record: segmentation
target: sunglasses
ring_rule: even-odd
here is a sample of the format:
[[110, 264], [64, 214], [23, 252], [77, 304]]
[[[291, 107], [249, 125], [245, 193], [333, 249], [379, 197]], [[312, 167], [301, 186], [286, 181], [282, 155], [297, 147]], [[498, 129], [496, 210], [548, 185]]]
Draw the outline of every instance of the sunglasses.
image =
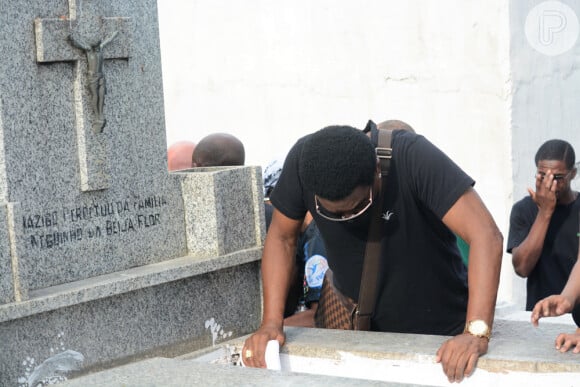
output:
[[330, 212], [323, 207], [320, 203], [318, 196], [314, 195], [315, 206], [317, 214], [323, 218], [331, 221], [338, 222], [342, 222], [351, 220], [356, 218], [363, 214], [372, 204], [373, 200], [373, 187], [371, 186], [369, 191], [369, 195], [368, 199], [362, 202], [356, 207], [352, 210], [350, 214], [346, 213], [339, 214]]
[[[570, 171], [564, 174], [554, 174], [553, 176], [553, 180], [558, 181], [565, 179], [568, 175], [569, 176], [572, 171]], [[540, 175], [540, 180], [542, 180], [544, 179], [546, 175], [545, 172], [542, 172], [538, 171], [537, 174]]]

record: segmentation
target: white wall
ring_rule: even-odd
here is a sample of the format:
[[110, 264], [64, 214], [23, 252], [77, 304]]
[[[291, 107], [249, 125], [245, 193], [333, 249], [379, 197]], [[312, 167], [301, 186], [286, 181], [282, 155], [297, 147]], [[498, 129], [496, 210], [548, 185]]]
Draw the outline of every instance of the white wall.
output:
[[[362, 127], [369, 118], [379, 121], [393, 118], [405, 120], [446, 152], [477, 181], [476, 187], [507, 239], [509, 213], [514, 197], [521, 198], [522, 192], [513, 193], [513, 178], [520, 185], [528, 176], [528, 168], [523, 168], [520, 159], [528, 163], [543, 136], [542, 125], [534, 123], [534, 136], [528, 136], [519, 129], [530, 127], [530, 108], [537, 115], [550, 114], [559, 115], [561, 109], [549, 110], [541, 106], [541, 99], [530, 105], [528, 100], [543, 86], [552, 85], [552, 97], [572, 74], [560, 72], [561, 81], [551, 85], [549, 66], [542, 68], [541, 82], [533, 86], [518, 76], [524, 70], [535, 76], [536, 59], [516, 60], [516, 69], [510, 62], [520, 55], [509, 48], [522, 39], [516, 26], [527, 13], [523, 2], [450, 0], [446, 1], [330, 0], [280, 2], [264, 0], [158, 0], [160, 23], [168, 143], [184, 139], [197, 141], [210, 132], [225, 131], [238, 136], [246, 146], [247, 164], [264, 165], [278, 155], [283, 155], [299, 137], [330, 124], [347, 124]], [[499, 300], [506, 303], [512, 300], [513, 272], [510, 255], [505, 255]], [[577, 98], [577, 85], [567, 88], [562, 96]], [[579, 120], [566, 116], [553, 122], [572, 124]], [[525, 179], [518, 174], [525, 169]]]

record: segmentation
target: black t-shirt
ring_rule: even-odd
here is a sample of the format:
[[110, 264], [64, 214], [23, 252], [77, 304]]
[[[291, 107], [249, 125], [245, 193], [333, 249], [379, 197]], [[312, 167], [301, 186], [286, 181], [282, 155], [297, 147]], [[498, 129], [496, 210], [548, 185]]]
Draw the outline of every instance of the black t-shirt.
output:
[[[392, 140], [393, 156], [388, 179], [383, 178], [383, 233], [378, 297], [372, 321], [372, 329], [379, 331], [436, 334], [456, 334], [462, 331], [465, 321], [467, 298], [467, 273], [458, 250], [454, 234], [440, 220], [459, 198], [474, 182], [454, 162], [422, 136], [404, 131], [394, 131]], [[286, 159], [282, 174], [271, 196], [272, 204], [287, 217], [301, 219], [307, 210], [312, 213], [325, 242], [329, 266], [333, 271], [335, 284], [345, 295], [357, 300], [371, 209], [352, 221], [342, 222], [331, 222], [317, 215], [315, 208], [314, 193], [304, 190], [298, 171], [298, 162], [305, 138], [301, 138], [291, 149]]]
[[[527, 293], [526, 310], [532, 310], [536, 303], [547, 296], [561, 293], [568, 279], [572, 269], [577, 259], [579, 244], [579, 239], [577, 235], [579, 228], [580, 194], [573, 203], [566, 205], [557, 205], [551, 218], [545, 238], [543, 248], [537, 263], [527, 279]], [[513, 205], [510, 217], [510, 227], [506, 252], [511, 253], [512, 249], [520, 245], [529, 233], [538, 213], [538, 207], [528, 195]]]

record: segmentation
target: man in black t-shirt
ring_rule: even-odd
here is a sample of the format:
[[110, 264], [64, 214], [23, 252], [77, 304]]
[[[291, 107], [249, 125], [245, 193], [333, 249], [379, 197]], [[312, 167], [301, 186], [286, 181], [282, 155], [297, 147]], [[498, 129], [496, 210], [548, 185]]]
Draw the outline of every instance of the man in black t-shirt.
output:
[[[406, 131], [394, 131], [392, 142], [393, 153], [388, 177], [382, 178], [373, 142], [362, 131], [346, 126], [331, 126], [302, 138], [296, 143], [287, 156], [281, 176], [271, 196], [275, 214], [265, 241], [262, 263], [264, 295], [264, 315], [260, 329], [246, 341], [242, 354], [246, 365], [264, 367], [264, 350], [268, 340], [276, 339], [283, 345], [284, 339], [282, 319], [285, 295], [293, 262], [296, 239], [306, 211], [311, 212], [325, 242], [328, 264], [333, 271], [335, 287], [357, 301], [371, 210], [377, 203], [376, 198], [382, 196], [382, 243], [377, 300], [370, 328], [376, 331], [449, 335], [457, 335], [444, 343], [436, 355], [450, 381], [459, 381], [473, 371], [478, 357], [487, 351], [499, 281], [502, 244], [502, 236], [488, 211], [473, 188], [474, 181], [443, 153], [422, 136]], [[453, 232], [470, 244], [468, 286], [466, 269], [461, 259]]]
[[507, 246], [507, 252], [512, 254], [512, 261], [515, 271], [518, 275], [527, 279], [527, 295], [526, 310], [531, 310], [537, 302], [548, 296], [561, 293], [576, 261], [579, 247], [578, 239], [580, 203], [578, 192], [572, 190], [570, 184], [576, 174], [574, 149], [568, 142], [556, 139], [546, 142], [539, 148], [535, 156], [537, 170], [535, 182], [536, 191], [528, 187], [529, 195], [514, 204], [510, 217], [510, 227]]

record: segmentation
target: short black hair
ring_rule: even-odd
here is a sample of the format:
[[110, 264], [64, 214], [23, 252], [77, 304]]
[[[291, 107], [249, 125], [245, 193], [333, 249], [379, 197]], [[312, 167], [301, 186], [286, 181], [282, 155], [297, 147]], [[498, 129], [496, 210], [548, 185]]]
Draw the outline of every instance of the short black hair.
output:
[[370, 140], [362, 131], [350, 126], [329, 126], [318, 131], [305, 138], [299, 161], [299, 175], [305, 189], [327, 200], [340, 200], [350, 195], [355, 188], [362, 185], [371, 185], [374, 180], [377, 162], [375, 149]]
[[560, 139], [553, 139], [545, 142], [538, 150], [535, 156], [535, 163], [538, 167], [538, 163], [542, 160], [556, 160], [564, 162], [568, 170], [572, 170], [575, 166], [575, 153], [573, 148], [570, 143]]

